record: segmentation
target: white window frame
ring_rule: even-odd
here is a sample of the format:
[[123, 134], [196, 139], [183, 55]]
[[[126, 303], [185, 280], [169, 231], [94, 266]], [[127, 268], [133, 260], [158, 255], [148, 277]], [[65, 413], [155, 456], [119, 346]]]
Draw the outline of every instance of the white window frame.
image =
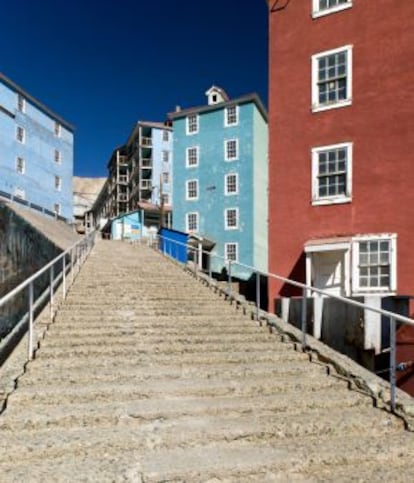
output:
[[163, 172], [162, 174], [162, 178], [163, 184], [169, 184], [170, 182], [170, 176], [169, 172]]
[[163, 200], [159, 200], [164, 203], [162, 204], [167, 204], [168, 206], [169, 202], [169, 194], [167, 193], [163, 193], [162, 196]]
[[168, 142], [169, 140], [169, 131], [165, 129], [163, 131], [162, 138], [163, 142]]
[[[230, 196], [237, 195], [239, 192], [239, 177], [238, 173], [228, 173], [225, 175], [224, 184], [224, 190], [225, 196]], [[235, 191], [229, 191], [228, 180], [231, 177], [235, 177]]]
[[[362, 294], [383, 293], [390, 295], [397, 293], [397, 234], [371, 234], [369, 235], [364, 235], [353, 237], [352, 242], [352, 293], [360, 295]], [[366, 241], [390, 241], [390, 283], [389, 287], [363, 287], [360, 285], [359, 272], [359, 243]]]
[[[352, 104], [352, 80], [353, 62], [352, 57], [353, 45], [346, 45], [327, 51], [325, 51], [312, 55], [311, 60], [311, 80], [312, 84], [311, 93], [312, 112], [318, 112], [348, 106]], [[340, 53], [345, 51], [347, 55], [346, 84], [347, 98], [343, 100], [337, 101], [332, 103], [320, 104], [319, 101], [318, 74], [318, 62], [320, 58]]]
[[17, 107], [19, 112], [24, 113], [26, 112], [26, 100], [23, 95], [19, 94], [18, 93], [17, 103]]
[[[238, 230], [239, 228], [239, 209], [236, 207], [229, 207], [224, 210], [224, 224], [225, 230]], [[236, 220], [236, 225], [232, 226], [231, 227], [228, 223], [228, 214], [230, 211], [235, 212]]]
[[[186, 181], [186, 200], [189, 201], [193, 201], [198, 200], [199, 192], [199, 184], [198, 179], [191, 179]], [[196, 196], [189, 196], [189, 187], [190, 183], [194, 183], [192, 182], [196, 183]]]
[[[228, 139], [224, 141], [224, 153], [225, 161], [235, 161], [239, 159], [239, 142], [238, 138], [234, 138], [232, 139]], [[235, 143], [236, 149], [236, 156], [234, 157], [229, 157], [228, 154], [228, 145], [233, 142]]]
[[353, 5], [353, 0], [349, 0], [345, 3], [336, 6], [323, 9], [320, 9], [320, 5], [319, 0], [312, 0], [312, 17], [315, 18], [338, 12], [352, 7]]
[[[353, 147], [353, 142], [346, 142], [324, 146], [320, 146], [313, 148], [311, 152], [312, 164], [312, 205], [325, 205], [343, 203], [347, 203], [352, 201], [352, 169]], [[337, 195], [329, 195], [321, 197], [319, 195], [319, 186], [318, 182], [319, 168], [319, 154], [322, 152], [342, 148], [346, 148], [347, 152], [346, 179], [346, 193]]]
[[14, 197], [22, 200], [26, 200], [26, 194], [24, 189], [19, 187], [16, 187], [14, 190]]
[[[199, 115], [197, 114], [191, 114], [186, 117], [186, 134], [189, 135], [193, 135], [198, 133], [199, 131]], [[197, 129], [193, 130], [190, 131], [191, 124], [190, 120], [191, 118], [195, 118], [196, 128]]]
[[[16, 126], [16, 139], [19, 143], [24, 144], [25, 144], [26, 138], [26, 132], [24, 127], [20, 126]], [[19, 138], [19, 131], [22, 135], [20, 140]]]
[[162, 160], [164, 163], [168, 163], [170, 159], [169, 152], [170, 151], [164, 150], [162, 152]]
[[[24, 158], [20, 156], [17, 156], [16, 159], [16, 172], [19, 174], [25, 174], [25, 169], [26, 167]], [[18, 163], [21, 163], [21, 170], [20, 168], [20, 164]]]
[[[237, 105], [232, 105], [227, 107], [226, 107], [224, 111], [224, 126], [227, 127], [235, 126], [239, 124], [239, 106]], [[236, 120], [233, 122], [229, 122], [229, 109], [235, 109], [235, 114]]]
[[54, 180], [55, 178], [54, 184], [55, 188], [57, 191], [61, 191], [62, 187], [62, 178], [60, 176], [56, 175], [55, 174]]
[[238, 243], [236, 242], [226, 242], [224, 248], [225, 246], [225, 261], [227, 262], [229, 261], [228, 252], [230, 246], [234, 246], [235, 248], [235, 258], [230, 260], [233, 262], [238, 262], [239, 258], [239, 254]]
[[54, 205], [53, 210], [56, 215], [60, 215], [61, 213], [61, 204], [59, 203], [54, 203]]
[[55, 121], [54, 130], [54, 134], [55, 136], [60, 138], [62, 134], [62, 128], [61, 124], [57, 121]]
[[56, 149], [54, 151], [54, 160], [56, 164], [61, 164], [62, 160], [62, 154], [60, 150]]
[[[199, 163], [199, 146], [191, 146], [187, 148], [186, 149], [186, 166], [187, 168], [191, 168], [198, 167]], [[194, 164], [190, 164], [190, 152], [191, 150], [195, 150], [196, 154], [196, 163]]]
[[[197, 212], [188, 212], [190, 213], [186, 213], [186, 231], [187, 233], [192, 232], [198, 232], [199, 228], [199, 213]], [[194, 216], [196, 219], [196, 223], [195, 221], [196, 227], [197, 228], [190, 228], [190, 216]]]

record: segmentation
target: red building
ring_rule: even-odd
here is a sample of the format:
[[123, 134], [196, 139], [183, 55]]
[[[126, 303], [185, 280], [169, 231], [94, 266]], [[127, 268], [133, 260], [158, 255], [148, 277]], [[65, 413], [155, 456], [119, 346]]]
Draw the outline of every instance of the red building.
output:
[[[269, 271], [325, 289], [333, 293], [347, 296], [378, 295], [414, 295], [414, 0], [269, 0], [270, 62], [269, 115]], [[272, 278], [269, 282], [269, 308], [273, 311], [275, 298], [292, 294], [292, 290]]]

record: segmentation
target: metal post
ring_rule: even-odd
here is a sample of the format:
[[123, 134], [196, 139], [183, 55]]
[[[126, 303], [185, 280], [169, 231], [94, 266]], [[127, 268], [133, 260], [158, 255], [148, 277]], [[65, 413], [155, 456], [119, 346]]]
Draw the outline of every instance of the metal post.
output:
[[301, 325], [302, 335], [302, 347], [303, 351], [306, 348], [307, 344], [306, 340], [307, 334], [307, 292], [306, 288], [303, 288], [302, 295], [302, 321]]
[[34, 318], [33, 309], [33, 282], [30, 282], [29, 287], [29, 331], [28, 352], [28, 358], [30, 361], [33, 357], [33, 322]]
[[62, 271], [63, 283], [62, 281], [63, 285], [62, 288], [63, 300], [66, 299], [66, 256], [63, 256], [63, 260], [62, 258], [63, 264]]
[[72, 248], [70, 253], [71, 259], [71, 285], [73, 285], [74, 281], [74, 261], [73, 250]]
[[50, 268], [50, 318], [53, 319], [53, 315], [54, 297], [54, 267], [53, 264]]
[[258, 272], [256, 272], [256, 320], [259, 320], [260, 308], [261, 302], [260, 283], [260, 273]]
[[232, 293], [232, 261], [230, 260], [228, 260], [228, 289], [229, 297], [231, 297]]
[[194, 270], [196, 278], [197, 278], [198, 268], [198, 254], [197, 249], [193, 248], [193, 254]]
[[208, 260], [209, 264], [209, 278], [211, 281], [212, 277], [212, 272], [211, 253], [209, 253], [208, 258], [209, 256]]
[[390, 317], [390, 401], [391, 409], [394, 413], [395, 409], [395, 403], [396, 381], [395, 373], [396, 369], [396, 325], [394, 317]]

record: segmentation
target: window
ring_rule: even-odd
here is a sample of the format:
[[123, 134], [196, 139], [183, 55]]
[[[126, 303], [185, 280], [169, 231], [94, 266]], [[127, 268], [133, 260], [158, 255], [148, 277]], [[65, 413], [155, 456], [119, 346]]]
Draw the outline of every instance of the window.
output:
[[54, 161], [59, 164], [61, 163], [61, 152], [59, 150], [55, 150], [54, 153]]
[[238, 106], [230, 106], [225, 109], [225, 126], [230, 126], [237, 125], [238, 123]]
[[61, 124], [59, 122], [55, 121], [54, 130], [54, 132], [55, 136], [60, 137], [61, 135]]
[[62, 186], [62, 182], [60, 176], [55, 176], [55, 189], [59, 191], [60, 191]]
[[169, 131], [167, 130], [163, 130], [162, 139], [163, 141], [168, 142], [169, 140]]
[[25, 172], [25, 160], [21, 157], [17, 157], [16, 160], [16, 171], [21, 174], [24, 174]]
[[186, 199], [189, 200], [193, 200], [198, 199], [198, 180], [188, 180], [186, 183]]
[[186, 118], [187, 124], [187, 134], [193, 134], [198, 133], [199, 127], [198, 119], [198, 115], [196, 114], [192, 114], [194, 115], [190, 115]]
[[225, 219], [225, 229], [228, 230], [233, 229], [237, 229], [238, 227], [238, 208], [229, 208], [225, 210], [225, 215], [224, 213]]
[[55, 203], [54, 206], [54, 212], [56, 215], [60, 215], [61, 211], [61, 205], [59, 203]]
[[225, 143], [225, 160], [237, 160], [238, 158], [238, 141], [237, 139], [234, 139], [230, 140], [226, 140]]
[[346, 9], [352, 7], [352, 0], [313, 0], [313, 9], [312, 14], [314, 18]]
[[321, 204], [343, 203], [351, 201], [352, 189], [352, 143], [344, 143], [340, 144], [315, 148], [312, 151], [312, 204], [316, 205]]
[[186, 213], [186, 230], [187, 232], [198, 231], [198, 220], [199, 216], [197, 212]]
[[225, 257], [226, 261], [233, 261], [237, 262], [238, 260], [238, 244], [236, 243], [226, 243], [225, 246]]
[[169, 151], [164, 151], [166, 150], [162, 151], [162, 156], [163, 162], [164, 162], [168, 163], [169, 161]]
[[238, 192], [238, 174], [235, 173], [225, 174], [225, 195], [230, 195], [237, 194]]
[[352, 46], [346, 46], [337, 49], [317, 54], [312, 57], [312, 108], [313, 112], [350, 105], [352, 102]]
[[162, 198], [161, 200], [163, 204], [169, 204], [169, 195], [167, 194], [162, 194]]
[[354, 271], [354, 279], [356, 283], [355, 290], [361, 292], [386, 291], [396, 291], [396, 235], [383, 235], [378, 237], [362, 237], [359, 239], [354, 239], [353, 251]]
[[16, 187], [14, 191], [14, 196], [19, 199], [24, 200], [25, 200], [25, 190], [21, 188], [17, 187]]
[[169, 173], [167, 172], [163, 172], [162, 175], [163, 183], [164, 183], [168, 184], [169, 182]]
[[194, 167], [198, 166], [199, 154], [199, 148], [197, 147], [188, 147], [186, 151], [186, 166], [189, 167]]
[[26, 108], [26, 103], [25, 99], [22, 95], [18, 94], [18, 98], [17, 103], [18, 111], [24, 113]]
[[25, 130], [23, 127], [19, 126], [17, 126], [16, 134], [16, 138], [18, 142], [23, 143], [25, 143]]

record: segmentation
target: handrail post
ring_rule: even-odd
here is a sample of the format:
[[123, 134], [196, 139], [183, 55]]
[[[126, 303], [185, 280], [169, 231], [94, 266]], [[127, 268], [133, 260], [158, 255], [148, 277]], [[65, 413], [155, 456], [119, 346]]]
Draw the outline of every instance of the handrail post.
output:
[[306, 288], [302, 288], [302, 315], [301, 319], [302, 340], [302, 349], [305, 350], [307, 345], [306, 336], [307, 338], [307, 300], [306, 295], [307, 297], [307, 292]]
[[228, 289], [229, 297], [231, 297], [232, 293], [232, 262], [229, 258], [228, 263]]
[[261, 302], [260, 283], [260, 273], [258, 272], [256, 272], [256, 318], [257, 322], [259, 320], [260, 308]]
[[71, 285], [73, 285], [74, 281], [74, 259], [73, 250], [72, 248], [70, 252], [71, 260]]
[[50, 268], [50, 317], [53, 321], [53, 317], [54, 297], [54, 266], [53, 264]]
[[210, 252], [208, 257], [209, 269], [209, 278], [211, 281], [212, 277], [212, 265], [211, 254]]
[[34, 297], [33, 290], [33, 280], [29, 285], [29, 330], [28, 351], [28, 360], [31, 360], [33, 357], [33, 322], [34, 318], [33, 309], [33, 301]]
[[198, 271], [198, 254], [196, 249], [194, 247], [193, 250], [193, 256], [194, 270], [195, 276], [197, 279]]
[[63, 284], [62, 288], [63, 300], [67, 299], [66, 298], [66, 257], [65, 255], [62, 259], [63, 262], [62, 267], [62, 275], [63, 279], [62, 284]]
[[395, 410], [395, 403], [396, 381], [395, 373], [396, 371], [396, 325], [394, 317], [390, 317], [390, 399], [391, 411], [394, 412]]

